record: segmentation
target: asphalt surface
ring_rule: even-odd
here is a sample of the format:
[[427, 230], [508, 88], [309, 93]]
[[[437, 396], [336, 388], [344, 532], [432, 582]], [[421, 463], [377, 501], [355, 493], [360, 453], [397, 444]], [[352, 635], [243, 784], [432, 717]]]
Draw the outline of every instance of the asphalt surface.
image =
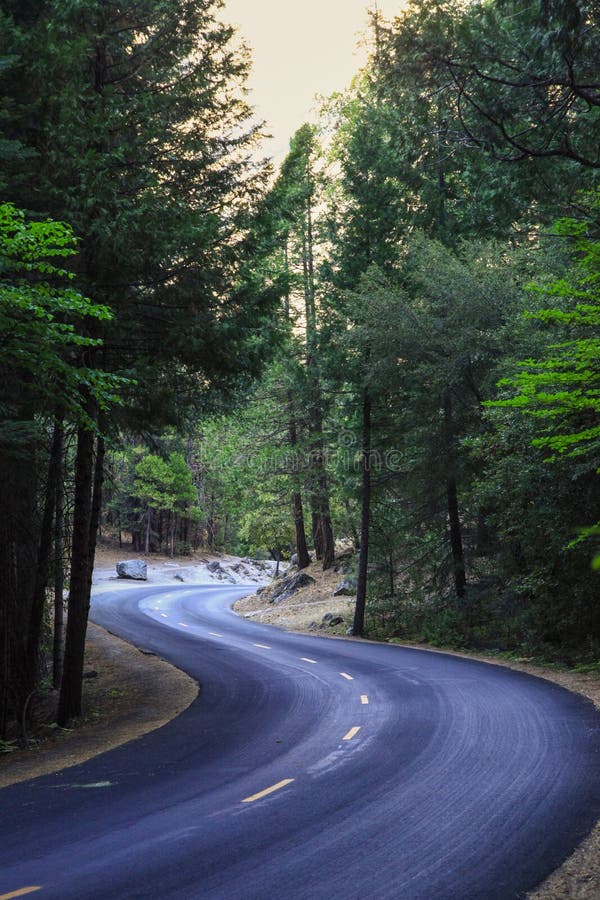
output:
[[237, 617], [228, 607], [249, 588], [147, 586], [101, 594], [93, 604], [93, 621], [174, 663], [201, 682], [201, 695], [184, 713], [163, 728], [76, 767], [0, 790], [0, 898], [26, 892], [45, 898], [187, 898], [235, 900], [382, 900], [424, 898], [444, 900], [503, 900], [520, 897], [557, 867], [586, 835], [600, 815], [600, 717], [589, 702], [553, 684], [503, 668], [440, 654], [385, 645], [290, 634]]

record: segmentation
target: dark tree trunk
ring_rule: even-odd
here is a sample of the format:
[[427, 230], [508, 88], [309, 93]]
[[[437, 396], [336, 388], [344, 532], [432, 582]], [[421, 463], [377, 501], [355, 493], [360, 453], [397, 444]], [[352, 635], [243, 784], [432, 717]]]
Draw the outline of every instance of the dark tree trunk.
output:
[[333, 530], [330, 510], [328, 481], [327, 476], [323, 469], [319, 483], [320, 497], [320, 512], [323, 543], [323, 560], [322, 564], [324, 572], [333, 566], [335, 556], [335, 548]]
[[320, 514], [317, 505], [317, 499], [314, 494], [311, 498], [311, 528], [313, 545], [315, 552], [315, 557], [317, 561], [322, 561], [323, 557], [323, 549], [322, 526]]
[[298, 559], [298, 569], [303, 569], [309, 566], [310, 562], [310, 558], [307, 545], [305, 530], [302, 498], [300, 492], [294, 492], [292, 500], [295, 530], [295, 539], [296, 551]]
[[31, 378], [28, 373], [8, 371], [0, 367], [3, 395], [14, 399], [14, 406], [8, 406], [5, 412], [6, 424], [13, 423], [17, 426], [13, 435], [9, 426], [4, 433], [0, 449], [0, 569], [1, 576], [0, 599], [0, 737], [6, 737], [8, 726], [21, 717], [28, 697], [28, 675], [32, 664], [27, 657], [27, 643], [35, 588], [36, 562], [39, 546], [38, 487], [35, 476], [38, 470], [37, 451], [37, 429], [32, 411], [28, 404], [18, 402], [24, 386]]
[[64, 476], [63, 470], [64, 462], [64, 434], [63, 423], [57, 419], [56, 425], [60, 428], [59, 469], [55, 498], [54, 547], [54, 622], [53, 645], [53, 687], [58, 690], [60, 686], [62, 675], [63, 645], [64, 591]]
[[356, 636], [362, 636], [364, 632], [364, 623], [367, 591], [371, 492], [371, 402], [369, 393], [366, 389], [363, 396], [362, 449], [361, 469], [362, 473], [361, 526], [356, 603], [352, 634]]
[[330, 568], [334, 561], [334, 538], [330, 511], [328, 478], [325, 468], [325, 457], [322, 428], [322, 418], [319, 401], [314, 398], [310, 409], [311, 453], [312, 481], [311, 490], [312, 529], [316, 558], [322, 561], [324, 571]]
[[66, 639], [62, 678], [57, 717], [58, 724], [63, 728], [72, 718], [82, 715], [82, 682], [86, 633], [89, 608], [90, 562], [90, 533], [92, 529], [92, 514], [94, 474], [94, 432], [83, 426], [79, 428], [75, 466], [75, 490], [73, 520], [72, 555]]
[[62, 450], [62, 423], [55, 419], [53, 430], [53, 436], [44, 495], [44, 505], [38, 549], [35, 582], [28, 628], [26, 657], [27, 669], [27, 694], [31, 693], [35, 688], [38, 677], [38, 667], [42, 629], [53, 542], [53, 525], [56, 503], [57, 482], [61, 476]]
[[146, 516], [146, 523], [145, 546], [145, 555], [148, 556], [150, 551], [151, 522], [152, 518], [152, 510], [150, 506], [148, 506]]
[[[97, 540], [99, 532], [102, 503], [102, 496], [104, 476], [105, 444], [104, 438], [100, 432], [97, 442], [91, 513], [89, 539], [89, 590], [91, 594], [93, 570]], [[103, 429], [106, 424], [102, 415], [99, 420], [99, 428]]]
[[453, 572], [456, 595], [460, 598], [465, 597], [466, 587], [466, 577], [461, 525], [459, 512], [457, 484], [455, 471], [452, 400], [448, 392], [444, 396], [444, 438], [447, 476], [446, 487], [447, 506], [451, 549], [453, 564]]
[[177, 520], [176, 513], [172, 510], [171, 514], [169, 550], [169, 554], [170, 558], [173, 558], [175, 554], [176, 528], [177, 524]]
[[[306, 568], [310, 563], [305, 530], [303, 505], [300, 491], [294, 491], [292, 497], [292, 503], [295, 532], [295, 539], [296, 551], [298, 559], [298, 569]], [[289, 436], [290, 446], [296, 451], [298, 445], [297, 424], [292, 409], [292, 397], [291, 392], [288, 395], [288, 404], [290, 412], [289, 429]]]

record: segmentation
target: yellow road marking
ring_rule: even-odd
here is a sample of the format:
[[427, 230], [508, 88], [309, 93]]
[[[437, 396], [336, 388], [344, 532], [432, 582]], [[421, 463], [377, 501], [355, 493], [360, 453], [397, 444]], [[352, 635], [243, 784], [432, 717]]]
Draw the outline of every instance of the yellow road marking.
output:
[[294, 781], [294, 779], [285, 779], [260, 792], [250, 796], [240, 802], [247, 803], [254, 802], [267, 796], [285, 787]]
[[14, 898], [20, 897], [40, 890], [42, 886], [29, 886], [7, 893], [0, 895], [0, 900], [11, 900]]
[[167, 618], [168, 616], [167, 614], [163, 613], [161, 613], [161, 616]]
[[313, 664], [317, 664], [317, 661], [313, 659], [304, 657], [301, 658], [301, 662], [302, 661]]
[[338, 673], [344, 678], [349, 681], [353, 680], [353, 677], [350, 675], [344, 672], [343, 672]]
[[267, 645], [256, 643], [255, 642], [254, 646], [263, 649], [271, 649], [271, 647]]
[[183, 627], [189, 627], [188, 624], [180, 622], [177, 624]]
[[356, 726], [352, 728], [348, 731], [348, 732], [343, 738], [344, 741], [348, 741], [355, 737], [358, 732], [359, 732], [361, 728], [360, 726]]
[[212, 632], [208, 633], [212, 636], [218, 637], [222, 637], [223, 635], [219, 633]]
[[361, 704], [364, 705], [368, 705], [369, 703], [369, 699], [367, 695], [361, 695]]

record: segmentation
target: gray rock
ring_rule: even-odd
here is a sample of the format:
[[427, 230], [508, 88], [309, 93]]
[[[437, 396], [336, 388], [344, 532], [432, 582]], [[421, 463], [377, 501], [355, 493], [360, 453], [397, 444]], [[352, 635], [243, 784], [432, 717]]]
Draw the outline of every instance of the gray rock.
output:
[[335, 572], [344, 575], [348, 574], [352, 569], [354, 562], [355, 552], [351, 550], [346, 550], [339, 554], [336, 558], [335, 564], [333, 568]]
[[117, 574], [120, 578], [138, 580], [147, 580], [147, 565], [145, 561], [140, 559], [135, 559], [118, 562], [116, 564], [116, 568]]
[[332, 613], [328, 613], [323, 616], [322, 622], [330, 627], [332, 627], [344, 623], [344, 619], [340, 616], [336, 616]]
[[270, 595], [270, 601], [274, 603], [278, 603], [290, 597], [300, 589], [315, 583], [315, 579], [303, 572], [301, 572], [289, 577], [282, 578]]
[[356, 593], [356, 586], [352, 579], [344, 579], [336, 588], [333, 595], [336, 596], [354, 596]]
[[215, 560], [208, 563], [206, 567], [209, 572], [214, 573], [219, 573], [223, 571], [220, 564], [219, 560]]
[[293, 553], [290, 559], [290, 565], [293, 566], [297, 566], [298, 564], [298, 555], [297, 553]]
[[180, 582], [184, 582], [184, 579], [182, 575], [180, 574], [176, 574], [172, 577], [174, 577], [174, 579], [180, 581]]

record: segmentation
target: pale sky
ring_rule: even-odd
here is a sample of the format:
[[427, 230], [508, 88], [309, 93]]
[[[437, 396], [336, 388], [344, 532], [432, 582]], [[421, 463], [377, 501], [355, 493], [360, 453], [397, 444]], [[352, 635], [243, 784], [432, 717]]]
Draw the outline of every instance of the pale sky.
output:
[[[287, 153], [290, 138], [300, 125], [310, 120], [316, 94], [327, 95], [348, 86], [353, 76], [366, 59], [365, 50], [356, 49], [359, 34], [367, 29], [367, 9], [373, 6], [372, 0], [225, 0], [222, 20], [239, 27], [239, 32], [252, 51], [253, 70], [248, 84], [252, 90], [250, 101], [256, 110], [257, 119], [265, 119], [273, 139], [265, 144], [265, 152], [279, 163]], [[379, 9], [385, 18], [393, 18], [402, 8], [403, 0], [378, 0]]]

